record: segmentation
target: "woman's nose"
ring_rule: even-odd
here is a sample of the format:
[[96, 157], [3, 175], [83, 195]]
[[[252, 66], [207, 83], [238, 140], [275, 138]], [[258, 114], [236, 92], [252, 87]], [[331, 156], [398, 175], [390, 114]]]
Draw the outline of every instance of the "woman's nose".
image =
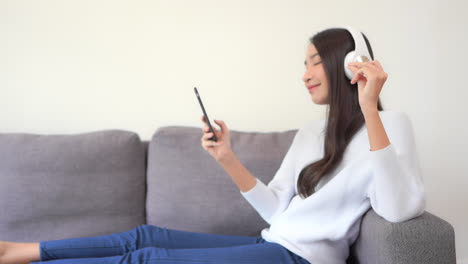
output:
[[306, 83], [311, 79], [308, 74], [307, 72], [303, 75], [302, 79], [304, 83]]

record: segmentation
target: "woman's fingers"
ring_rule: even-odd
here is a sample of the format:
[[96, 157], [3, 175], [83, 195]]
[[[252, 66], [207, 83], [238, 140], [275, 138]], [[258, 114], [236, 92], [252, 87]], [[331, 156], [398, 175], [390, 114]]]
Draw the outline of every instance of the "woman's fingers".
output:
[[354, 76], [350, 82], [352, 84], [356, 83], [358, 81], [363, 78], [367, 79], [372, 67], [376, 67], [375, 66], [371, 66], [364, 64], [360, 63], [362, 64], [358, 66], [353, 63], [349, 65], [349, 67], [354, 74]]
[[211, 138], [213, 134], [210, 132], [211, 133], [207, 133], [203, 136], [201, 142], [202, 140], [202, 145], [207, 148], [210, 147], [214, 147], [219, 145], [219, 142], [214, 142], [213, 140], [209, 140], [209, 138]]
[[358, 70], [356, 66], [354, 65], [349, 65], [348, 69], [349, 68], [352, 71], [354, 75], [352, 79], [350, 81], [351, 85], [352, 83], [353, 85], [358, 78], [357, 70]]
[[[204, 123], [205, 124], [202, 130], [203, 130], [203, 135], [201, 139], [201, 143], [204, 148], [206, 149], [220, 145], [217, 143], [219, 142], [214, 142], [214, 141], [209, 139], [213, 137], [213, 132], [210, 132], [210, 130], [205, 118], [204, 116], [205, 115], [201, 116], [201, 119]], [[214, 132], [215, 132], [218, 137], [220, 136], [219, 132], [213, 127]]]
[[[201, 116], [202, 123], [203, 121], [205, 125], [204, 126], [202, 130], [203, 132], [207, 132], [209, 131], [209, 127], [206, 121], [205, 120], [204, 116]], [[216, 131], [214, 127], [213, 129]]]
[[351, 80], [351, 84], [353, 84], [360, 80], [361, 79], [360, 75], [361, 75], [365, 78], [366, 76], [363, 69], [362, 68], [360, 69], [356, 71], [355, 70], [355, 75], [353, 79]]
[[[203, 141], [207, 141], [211, 142], [213, 140], [208, 140], [213, 137], [213, 132], [205, 132], [202, 137], [202, 143]], [[218, 140], [220, 140], [220, 136], [218, 134], [217, 137], [218, 135]]]
[[203, 139], [206, 140], [207, 140], [213, 136], [213, 133], [211, 132], [207, 133], [206, 132], [203, 136]]
[[211, 146], [218, 145], [217, 142], [208, 139], [213, 137], [213, 132], [216, 133], [215, 134], [218, 138], [218, 140], [222, 140], [225, 134], [229, 136], [229, 130], [223, 120], [214, 120], [214, 121], [221, 129], [222, 130], [217, 129], [214, 125], [212, 125], [213, 131], [212, 131], [210, 131], [210, 129], [207, 123], [204, 114], [201, 118], [205, 125], [204, 124], [203, 130], [202, 128], [204, 134], [202, 138], [202, 143], [205, 144], [204, 141], [208, 142], [208, 146]]
[[207, 139], [212, 137], [212, 133], [206, 133], [202, 136], [202, 140], [201, 138], [202, 143], [205, 143], [207, 141], [209, 140]]
[[225, 123], [223, 122], [225, 121], [219, 120], [214, 120], [216, 124], [218, 124], [221, 128], [222, 133], [225, 134], [223, 133], [228, 133], [228, 129]]
[[201, 119], [204, 124], [204, 131], [207, 127], [208, 129], [208, 124], [206, 120], [204, 114], [203, 116], [202, 114]]

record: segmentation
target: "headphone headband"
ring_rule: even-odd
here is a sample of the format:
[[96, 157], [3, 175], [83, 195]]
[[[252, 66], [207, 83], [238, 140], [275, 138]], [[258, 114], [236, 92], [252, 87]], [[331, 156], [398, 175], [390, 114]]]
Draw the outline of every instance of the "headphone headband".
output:
[[371, 61], [372, 59], [366, 43], [362, 33], [356, 30], [350, 26], [346, 26], [342, 27], [339, 27], [347, 30], [352, 35], [355, 45], [355, 50], [350, 52], [345, 56], [344, 63], [344, 69], [346, 77], [351, 80], [354, 76], [351, 70], [348, 69], [347, 65], [352, 62], [360, 62]]

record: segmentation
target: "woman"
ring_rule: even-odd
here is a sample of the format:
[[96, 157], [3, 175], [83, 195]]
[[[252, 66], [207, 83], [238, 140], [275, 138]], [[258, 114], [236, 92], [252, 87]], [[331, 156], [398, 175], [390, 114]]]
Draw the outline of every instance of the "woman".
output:
[[[226, 171], [238, 186], [241, 194], [270, 225], [257, 237], [220, 235], [189, 232], [144, 225], [128, 231], [104, 236], [47, 241], [36, 243], [0, 243], [0, 264], [12, 263], [16, 264], [43, 261], [55, 264], [82, 263], [270, 263], [308, 264], [345, 263], [349, 253], [349, 248], [359, 234], [359, 225], [363, 215], [372, 207], [379, 215], [392, 222], [401, 222], [418, 216], [424, 212], [425, 204], [424, 189], [418, 161], [411, 123], [404, 113], [383, 110], [378, 97], [388, 76], [379, 62], [373, 59], [373, 53], [367, 38], [351, 28], [331, 28], [315, 34], [311, 39], [306, 53], [304, 82], [315, 104], [328, 104], [327, 119], [307, 123], [299, 129], [281, 165], [268, 186], [252, 175], [240, 162], [231, 149], [229, 129], [223, 121], [215, 120], [221, 130], [214, 128], [218, 142], [209, 140], [212, 136], [203, 117], [204, 124], [201, 145]], [[346, 63], [356, 55], [361, 55], [361, 62]]]

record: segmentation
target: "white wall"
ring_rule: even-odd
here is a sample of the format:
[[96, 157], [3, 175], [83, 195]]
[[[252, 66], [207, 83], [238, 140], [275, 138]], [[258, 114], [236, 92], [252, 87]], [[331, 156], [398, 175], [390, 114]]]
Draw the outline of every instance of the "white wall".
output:
[[257, 131], [273, 131], [297, 128], [307, 120], [323, 118], [325, 107], [314, 105], [301, 80], [304, 70], [303, 63], [308, 37], [315, 32], [331, 26], [350, 24], [364, 32], [370, 40], [376, 57], [389, 75], [381, 95], [385, 109], [408, 112], [414, 124], [428, 198], [428, 211], [448, 221], [455, 227], [458, 263], [468, 264], [468, 210], [466, 190], [468, 183], [467, 140], [468, 130], [466, 111], [463, 105], [468, 97], [465, 72], [468, 46], [466, 4], [462, 1], [316, 1], [257, 1], [181, 0], [155, 1], [51, 1], [0, 1], [0, 117], [2, 132], [59, 133], [75, 133], [114, 128], [138, 132], [143, 140], [148, 140], [158, 127], [168, 125], [200, 126], [201, 111], [193, 91], [194, 86], [198, 87], [210, 117], [224, 120], [232, 130]]

